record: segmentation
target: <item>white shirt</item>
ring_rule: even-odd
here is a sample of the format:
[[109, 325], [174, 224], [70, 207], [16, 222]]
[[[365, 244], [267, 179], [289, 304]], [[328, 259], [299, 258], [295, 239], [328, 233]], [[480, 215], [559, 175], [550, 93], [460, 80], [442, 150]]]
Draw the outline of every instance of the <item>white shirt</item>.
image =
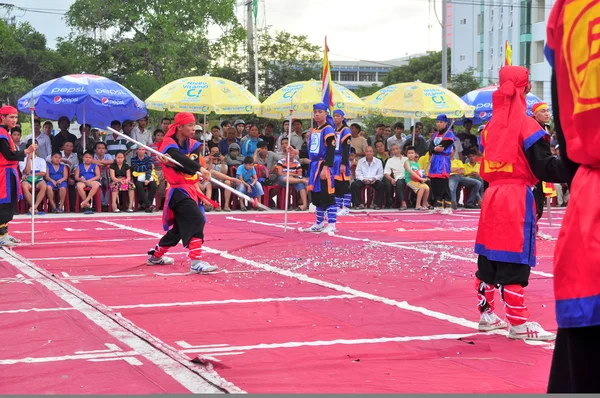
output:
[[395, 135], [393, 135], [387, 139], [387, 148], [391, 150], [391, 146], [395, 144], [399, 145], [399, 146], [402, 151], [402, 143], [404, 139], [402, 136], [398, 139]]
[[366, 157], [360, 159], [357, 164], [356, 173], [356, 180], [369, 180], [374, 178], [381, 181], [383, 178], [383, 166], [381, 160], [377, 158], [373, 158], [370, 164], [367, 161]]
[[387, 174], [391, 176], [396, 180], [405, 178], [405, 172], [404, 165], [408, 158], [403, 156], [400, 157], [394, 156], [389, 158], [387, 162], [385, 167], [384, 174]]
[[[139, 129], [138, 125], [132, 129], [132, 130], [131, 134], [133, 139], [143, 144], [148, 145], [152, 144], [152, 132], [147, 127], [143, 132]], [[131, 148], [133, 148], [137, 149], [137, 145]]]
[[[52, 153], [52, 148], [51, 141], [50, 137], [43, 132], [36, 138], [38, 145], [38, 151], [39, 157], [44, 158], [44, 159]], [[32, 135], [31, 134], [24, 138], [23, 142], [27, 143], [31, 139]]]
[[[43, 158], [36, 156], [34, 159], [34, 164], [35, 174], [39, 173], [40, 172], [46, 172], [46, 162]], [[24, 170], [28, 162], [32, 162], [29, 160], [25, 159], [24, 161], [20, 161], [19, 163], [19, 167], [21, 171], [22, 174], [24, 174]]]
[[[75, 170], [78, 166], [79, 165], [79, 161], [77, 156], [76, 153], [72, 152], [67, 158], [65, 155], [64, 151], [65, 150], [61, 151], [62, 158], [61, 162], [70, 168], [70, 174], [74, 174]], [[51, 155], [48, 155], [45, 159], [47, 163], [51, 163]], [[68, 160], [72, 164], [67, 164], [64, 160]]]

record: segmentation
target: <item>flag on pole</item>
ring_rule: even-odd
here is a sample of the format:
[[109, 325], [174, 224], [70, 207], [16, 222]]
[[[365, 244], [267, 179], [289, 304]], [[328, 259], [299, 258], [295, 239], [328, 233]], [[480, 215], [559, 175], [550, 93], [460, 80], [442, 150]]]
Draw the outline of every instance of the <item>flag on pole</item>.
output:
[[334, 107], [333, 98], [333, 84], [332, 84], [330, 67], [328, 59], [328, 53], [329, 49], [327, 45], [327, 39], [325, 36], [324, 58], [323, 62], [322, 87], [322, 103], [329, 107], [330, 113], [333, 112], [333, 105]]
[[505, 41], [505, 66], [511, 66], [512, 64], [512, 49], [508, 41], [509, 40]]
[[254, 23], [256, 26], [257, 21], [258, 9], [258, 0], [253, 0], [252, 6], [254, 18]]

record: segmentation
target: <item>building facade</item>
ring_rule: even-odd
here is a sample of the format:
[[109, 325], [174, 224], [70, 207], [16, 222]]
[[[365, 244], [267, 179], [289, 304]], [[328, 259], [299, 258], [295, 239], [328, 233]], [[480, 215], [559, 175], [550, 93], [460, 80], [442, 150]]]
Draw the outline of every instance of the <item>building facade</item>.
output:
[[546, 35], [546, 22], [555, 0], [451, 0], [448, 6], [452, 9], [447, 11], [450, 16], [447, 27], [453, 31], [450, 36], [452, 49], [451, 62], [451, 70], [453, 74], [463, 72], [472, 66], [483, 87], [498, 82], [499, 70], [505, 63], [505, 42], [508, 41], [512, 49], [512, 64], [524, 66], [530, 69], [533, 94], [549, 102], [551, 98], [551, 69], [544, 57], [544, 50]]

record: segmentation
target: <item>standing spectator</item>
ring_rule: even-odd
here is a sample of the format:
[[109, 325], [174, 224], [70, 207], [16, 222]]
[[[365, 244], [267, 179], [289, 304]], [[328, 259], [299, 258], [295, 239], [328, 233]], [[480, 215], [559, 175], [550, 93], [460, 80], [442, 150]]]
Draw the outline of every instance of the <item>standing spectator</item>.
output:
[[110, 194], [110, 177], [109, 168], [114, 162], [114, 157], [110, 154], [106, 154], [106, 144], [102, 142], [97, 142], [94, 149], [95, 149], [94, 159], [92, 163], [98, 165], [100, 172], [100, 191], [102, 206], [107, 208]]
[[[457, 189], [459, 185], [471, 189], [469, 198], [465, 200], [465, 208], [473, 209], [476, 208], [475, 204], [480, 188], [481, 190], [482, 185], [480, 181], [474, 179], [470, 179], [464, 176], [465, 170], [463, 162], [458, 159], [452, 159], [451, 164], [451, 171], [449, 181], [450, 194], [452, 199], [452, 209], [456, 210], [458, 206], [457, 203]], [[455, 150], [453, 148], [452, 156], [453, 158]]]
[[[207, 142], [208, 151], [210, 154], [210, 150], [214, 147], [218, 147], [221, 141], [221, 135], [220, 130], [216, 129], [211, 132], [212, 138], [208, 141]], [[224, 134], [228, 133], [225, 130]]]
[[58, 120], [58, 125], [60, 130], [58, 134], [56, 134], [53, 141], [52, 152], [57, 152], [61, 150], [65, 142], [70, 142], [75, 143], [77, 137], [73, 134], [69, 132], [70, 122], [69, 118], [65, 116], [61, 116]]
[[[239, 119], [234, 122], [235, 133], [235, 137], [239, 140], [245, 136], [246, 134], [246, 125], [244, 121], [244, 120]], [[227, 153], [222, 151], [221, 151], [221, 153]], [[225, 133], [225, 131], [222, 132]]]
[[404, 124], [401, 122], [397, 122], [394, 126], [394, 135], [390, 136], [387, 141], [387, 146], [391, 151], [391, 146], [395, 144], [399, 145], [400, 148], [402, 148], [402, 142], [404, 139]]
[[[47, 173], [45, 177], [47, 187], [46, 194], [52, 213], [64, 213], [64, 204], [68, 187], [69, 170], [67, 166], [63, 163], [61, 161], [62, 156], [60, 152], [55, 152], [51, 157], [51, 161], [47, 166]], [[59, 191], [59, 203], [57, 207], [55, 200], [55, 192]]]
[[[405, 137], [402, 142], [400, 147], [403, 152], [407, 146], [414, 146], [416, 151], [417, 155], [420, 157], [424, 156], [428, 151], [428, 144], [426, 138], [422, 135], [423, 129], [423, 125], [420, 121], [410, 128], [410, 134]], [[412, 143], [414, 133], [415, 135], [415, 141], [414, 145]]]
[[[46, 188], [45, 177], [47, 169], [45, 160], [37, 156], [37, 153], [33, 161], [33, 172], [32, 169], [32, 153], [29, 153], [24, 161], [19, 162], [19, 166], [23, 177], [21, 185], [23, 190], [23, 194], [29, 207], [28, 215], [33, 211], [37, 214], [42, 215], [46, 214], [42, 211], [38, 212], [38, 208], [42, 202], [45, 196]], [[32, 205], [32, 187], [33, 187], [40, 192], [36, 196], [35, 205]], [[31, 146], [32, 142], [31, 139], [26, 147]]]
[[26, 147], [26, 142], [24, 142], [20, 139], [22, 138], [22, 133], [21, 128], [16, 126], [16, 127], [12, 128], [10, 134], [11, 132], [11, 137], [17, 149], [17, 151], [24, 151], [27, 146]]
[[[257, 174], [254, 165], [254, 159], [250, 156], [244, 157], [243, 166], [238, 167], [236, 175], [241, 183], [238, 187], [238, 191], [245, 193], [252, 198], [260, 198], [264, 193], [261, 185], [258, 181]], [[245, 202], [244, 200], [240, 200], [240, 211], [246, 211]], [[253, 125], [253, 129], [257, 129], [257, 127]]]
[[234, 128], [230, 128], [225, 132], [226, 136], [220, 140], [219, 145], [219, 151], [221, 154], [225, 154], [229, 153], [229, 146], [235, 143], [239, 145], [239, 141], [236, 137], [237, 130]]
[[[162, 164], [154, 153], [151, 153], [150, 157], [151, 156], [153, 163], [154, 170], [157, 177], [157, 187], [159, 202], [157, 205], [161, 210], [163, 207], [162, 203], [165, 199], [166, 189], [166, 181], [163, 172]], [[162, 130], [158, 129], [153, 132], [153, 143], [148, 146], [158, 151], [161, 143], [164, 138], [165, 134]]]
[[166, 135], [166, 133], [169, 129], [169, 127], [171, 124], [171, 119], [166, 117], [164, 117], [161, 119], [161, 123], [160, 128]]
[[253, 125], [248, 134], [247, 139], [243, 142], [241, 150], [242, 156], [246, 157], [248, 156], [252, 157], [257, 148], [258, 142], [262, 140], [259, 136], [259, 131], [257, 126]]
[[91, 124], [79, 125], [80, 138], [79, 136], [74, 143], [74, 149], [78, 156], [82, 156], [84, 151], [84, 139], [85, 141], [85, 150], [93, 149], [95, 144], [96, 140], [91, 137]]
[[53, 123], [50, 121], [45, 121], [43, 124], [43, 131], [50, 139], [52, 143], [54, 137], [53, 134], [53, 128], [54, 130]]
[[400, 146], [397, 144], [392, 144], [391, 147], [392, 157], [387, 162], [384, 169], [384, 177], [383, 182], [387, 200], [386, 207], [392, 207], [393, 192], [395, 190], [397, 198], [400, 200], [400, 210], [407, 210], [407, 204], [405, 196], [405, 169], [404, 165], [407, 160], [407, 158], [403, 156], [400, 150]]
[[259, 136], [261, 140], [267, 143], [267, 148], [270, 152], [275, 150], [275, 138], [273, 134], [274, 132], [274, 128], [273, 124], [269, 122], [265, 126], [263, 134]]
[[[134, 144], [127, 140], [128, 139], [121, 138], [116, 134], [112, 133], [112, 138], [106, 140], [106, 150], [113, 158], [119, 152], [123, 152], [127, 158], [132, 151]], [[116, 127], [120, 127], [120, 122], [115, 121], [111, 122], [111, 128], [119, 131], [120, 129]], [[125, 133], [124, 129], [122, 133]]]
[[355, 208], [360, 209], [364, 209], [365, 207], [362, 202], [361, 193], [364, 186], [371, 185], [375, 191], [375, 196], [373, 204], [374, 209], [381, 209], [383, 199], [384, 187], [382, 180], [383, 178], [383, 168], [382, 163], [379, 159], [375, 158], [373, 149], [370, 145], [365, 152], [365, 157], [359, 160], [356, 169], [356, 180], [352, 183], [351, 188]]
[[[38, 150], [37, 152], [44, 160], [52, 154], [52, 146], [50, 137], [45, 134], [45, 133], [41, 131], [41, 123], [39, 119], [34, 119], [34, 129], [35, 139], [38, 143]], [[31, 133], [22, 141], [27, 142], [32, 139]]]
[[131, 134], [132, 138], [141, 143], [149, 146], [152, 142], [152, 137], [153, 135], [151, 131], [148, 127], [148, 119], [149, 121], [148, 114], [142, 118], [137, 120], [137, 125], [132, 129]]
[[[125, 120], [122, 125], [122, 133], [130, 137], [132, 137], [133, 124], [133, 120]], [[137, 149], [137, 145], [134, 144], [127, 141], [127, 144], [130, 145], [130, 151], [125, 151], [126, 161], [129, 165], [130, 163], [132, 158], [135, 154], [135, 149]], [[110, 154], [114, 157], [116, 153], [114, 154]]]
[[451, 158], [454, 142], [456, 139], [451, 129], [448, 129], [448, 119], [446, 115], [439, 115], [436, 122], [438, 130], [433, 134], [430, 146], [430, 153], [431, 155], [428, 175], [431, 182], [431, 190], [435, 206], [442, 209], [442, 214], [451, 214], [451, 209], [452, 201], [450, 192], [449, 181], [451, 162]]
[[430, 187], [426, 184], [427, 180], [421, 173], [420, 167], [417, 161], [417, 154], [414, 146], [409, 146], [406, 150], [408, 160], [404, 163], [405, 173], [404, 181], [411, 190], [417, 194], [415, 210], [426, 210], [432, 207], [427, 205]]
[[360, 136], [361, 126], [356, 123], [352, 123], [350, 128], [352, 135], [351, 141], [351, 145], [355, 150], [355, 156], [359, 159], [365, 156], [365, 152], [368, 145], [367, 141], [364, 136]]
[[[136, 189], [140, 203], [140, 209], [144, 209], [147, 213], [151, 213], [156, 209], [152, 202], [154, 200], [157, 188], [156, 179], [153, 175], [153, 165], [152, 160], [146, 153], [145, 148], [141, 147], [136, 150], [137, 155], [131, 160], [131, 170], [135, 184]], [[144, 189], [148, 187], [148, 192]]]
[[376, 153], [375, 157], [381, 160], [383, 166], [384, 168], [387, 161], [390, 157], [389, 153], [386, 150], [383, 141], [377, 141], [375, 144], [375, 149]]
[[127, 212], [133, 213], [134, 197], [136, 187], [132, 181], [131, 171], [129, 165], [126, 164], [123, 152], [118, 152], [115, 158], [115, 162], [110, 165], [109, 171], [110, 175], [111, 199], [113, 212], [118, 213], [120, 210], [117, 204], [117, 200], [120, 192], [128, 192], [128, 207]]
[[385, 126], [385, 128], [383, 136], [383, 140], [381, 140], [385, 143], [386, 149], [387, 147], [387, 143], [391, 135], [392, 135], [391, 130], [391, 126]]
[[457, 138], [461, 141], [463, 149], [463, 156], [467, 157], [470, 152], [474, 150], [478, 152], [479, 146], [478, 139], [476, 135], [472, 134], [473, 121], [470, 119], [464, 119], [464, 132], [457, 134]]
[[[369, 136], [367, 141], [369, 145], [370, 146], [375, 147], [375, 143], [378, 141], [384, 141], [385, 125], [380, 123], [376, 125], [376, 131], [374, 136]], [[384, 145], [387, 151], [387, 142], [385, 142]]]
[[[89, 151], [83, 154], [83, 163], [81, 163], [75, 171], [75, 181], [77, 181], [76, 188], [82, 201], [80, 205], [81, 209], [84, 209], [84, 214], [93, 214], [92, 201], [97, 192], [100, 187], [100, 170], [98, 166], [92, 163], [93, 159], [93, 155], [91, 151]], [[88, 193], [86, 195], [86, 189], [89, 189]]]

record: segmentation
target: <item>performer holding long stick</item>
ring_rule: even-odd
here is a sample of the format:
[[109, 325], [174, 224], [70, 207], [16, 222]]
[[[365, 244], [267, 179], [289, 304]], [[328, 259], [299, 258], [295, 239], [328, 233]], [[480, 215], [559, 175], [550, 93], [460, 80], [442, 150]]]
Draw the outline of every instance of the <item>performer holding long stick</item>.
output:
[[0, 109], [0, 247], [12, 247], [21, 241], [8, 234], [8, 224], [13, 218], [15, 203], [22, 198], [22, 192], [17, 170], [18, 162], [24, 160], [27, 154], [33, 153], [38, 149], [35, 143], [31, 145], [24, 151], [18, 151], [9, 133], [10, 129], [16, 126], [18, 119], [18, 113], [17, 109], [11, 106], [5, 106]]

